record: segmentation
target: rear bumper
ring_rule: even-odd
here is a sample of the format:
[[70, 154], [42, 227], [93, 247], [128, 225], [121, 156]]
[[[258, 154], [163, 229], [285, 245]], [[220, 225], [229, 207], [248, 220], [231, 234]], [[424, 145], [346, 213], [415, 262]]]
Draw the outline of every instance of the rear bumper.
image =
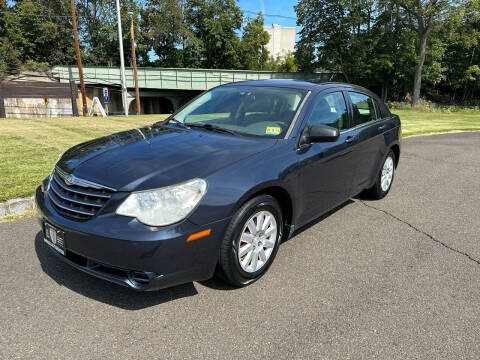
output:
[[[135, 290], [155, 290], [188, 282], [208, 279], [212, 276], [216, 266], [219, 246], [224, 234], [229, 219], [225, 219], [201, 226], [185, 220], [178, 224], [161, 228], [148, 227], [131, 218], [108, 213], [100, 213], [92, 219], [82, 222], [67, 219], [57, 214], [46, 196], [39, 187], [36, 192], [35, 200], [40, 223], [47, 222], [64, 231], [65, 256], [50, 248], [60, 260], [86, 273]], [[188, 235], [211, 228], [211, 235], [186, 243]]]

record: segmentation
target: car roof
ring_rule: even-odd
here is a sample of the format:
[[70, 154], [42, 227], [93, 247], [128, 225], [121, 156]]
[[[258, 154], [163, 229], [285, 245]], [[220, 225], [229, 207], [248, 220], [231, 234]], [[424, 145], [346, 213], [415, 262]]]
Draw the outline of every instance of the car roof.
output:
[[226, 84], [225, 86], [258, 86], [277, 87], [281, 87], [297, 89], [306, 90], [311, 90], [315, 89], [320, 90], [338, 87], [356, 89], [366, 91], [370, 93], [368, 89], [352, 84], [340, 82], [314, 82], [298, 80], [288, 79], [274, 79], [270, 80], [250, 80]]

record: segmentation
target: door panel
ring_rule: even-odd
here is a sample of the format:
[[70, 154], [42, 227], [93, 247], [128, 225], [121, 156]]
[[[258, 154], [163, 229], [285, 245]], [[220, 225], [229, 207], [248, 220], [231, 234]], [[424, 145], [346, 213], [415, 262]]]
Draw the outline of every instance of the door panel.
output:
[[343, 93], [339, 90], [320, 94], [314, 100], [309, 113], [306, 118], [304, 131], [308, 131], [309, 126], [320, 124], [331, 126], [343, 130], [336, 142], [304, 144], [297, 150], [299, 171], [298, 186], [302, 207], [300, 210], [299, 223], [305, 223], [344, 201], [349, 197], [355, 164], [354, 155], [351, 151], [357, 140], [354, 133], [347, 130], [350, 126], [350, 119]]
[[354, 150], [357, 156], [355, 175], [352, 186], [353, 193], [358, 193], [371, 185], [375, 178], [382, 152], [383, 137], [381, 133], [378, 129], [379, 125], [376, 121], [374, 123], [367, 125], [355, 130], [358, 140], [353, 150]]
[[355, 167], [356, 160], [353, 151], [356, 140], [351, 133], [347, 132], [341, 134], [338, 140], [333, 143], [319, 143], [311, 144], [308, 148], [300, 150], [298, 153], [299, 178], [298, 185], [303, 207], [299, 221], [305, 223], [346, 200], [350, 196], [351, 184]]

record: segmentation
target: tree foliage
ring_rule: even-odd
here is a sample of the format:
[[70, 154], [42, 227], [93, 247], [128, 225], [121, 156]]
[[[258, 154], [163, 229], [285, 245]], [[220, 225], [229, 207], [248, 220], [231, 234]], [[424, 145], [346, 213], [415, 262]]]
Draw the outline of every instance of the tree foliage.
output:
[[145, 7], [142, 11], [142, 37], [147, 45], [157, 56], [156, 64], [160, 66], [169, 67], [183, 67], [187, 66], [184, 56], [183, 49], [190, 43], [190, 39], [192, 35], [187, 26], [184, 17], [184, 3], [176, 0], [148, 0]]
[[480, 0], [474, 0], [454, 2], [449, 0], [370, 0], [366, 1], [352, 0], [300, 0], [296, 7], [298, 25], [302, 27], [296, 50], [296, 59], [301, 71], [323, 70], [342, 73], [347, 81], [361, 84], [371, 88], [381, 94], [384, 99], [391, 98], [398, 99], [409, 98], [414, 105], [420, 96], [420, 87], [425, 95], [443, 101], [473, 100], [474, 94], [480, 90], [478, 72], [479, 66]]
[[[480, 0], [299, 0], [295, 8], [300, 31], [295, 53], [282, 58], [272, 58], [265, 47], [270, 37], [263, 27], [264, 21], [262, 14], [246, 19], [236, 0], [120, 0], [123, 31], [122, 37], [126, 64], [131, 62], [129, 22], [132, 15], [137, 49], [137, 61], [140, 66], [243, 69], [278, 71], [326, 71], [342, 74], [346, 81], [366, 86], [379, 93], [383, 99], [412, 100], [414, 104], [420, 95], [442, 102], [478, 103], [480, 95]], [[24, 70], [42, 70], [58, 64], [75, 64], [70, 0], [0, 0], [0, 77]], [[75, 0], [82, 57], [84, 65], [119, 66], [117, 22], [115, 0]]]
[[263, 70], [269, 59], [269, 53], [266, 47], [269, 40], [269, 36], [268, 32], [264, 30], [264, 21], [263, 14], [259, 13], [257, 17], [247, 19], [246, 25], [244, 26], [241, 44], [242, 62], [242, 66], [244, 69], [259, 70]]
[[4, 73], [14, 73], [23, 68], [30, 69], [35, 69], [45, 64], [56, 63], [70, 63], [74, 57], [74, 51], [71, 44], [72, 29], [65, 15], [66, 1], [62, 0], [22, 0], [11, 4], [3, 1], [0, 7], [0, 42], [2, 49], [0, 56]]
[[200, 49], [201, 65], [206, 68], [238, 68], [241, 66], [240, 55], [240, 40], [236, 31], [241, 30], [243, 15], [235, 0], [186, 0], [185, 14], [186, 22], [189, 26], [193, 35], [202, 45]]
[[[76, 3], [80, 37], [84, 53], [83, 58], [85, 65], [110, 66], [118, 66], [120, 62], [120, 58], [118, 42], [117, 19], [116, 4], [114, 0], [77, 0]], [[131, 61], [131, 51], [129, 30], [130, 24], [130, 17], [133, 16], [135, 25], [134, 30], [137, 40], [140, 36], [140, 31], [138, 20], [140, 13], [140, 8], [135, 0], [120, 0], [123, 37], [123, 45], [125, 60], [127, 64]], [[144, 62], [147, 58], [146, 51], [146, 46], [142, 45], [137, 48], [137, 54], [140, 63]]]

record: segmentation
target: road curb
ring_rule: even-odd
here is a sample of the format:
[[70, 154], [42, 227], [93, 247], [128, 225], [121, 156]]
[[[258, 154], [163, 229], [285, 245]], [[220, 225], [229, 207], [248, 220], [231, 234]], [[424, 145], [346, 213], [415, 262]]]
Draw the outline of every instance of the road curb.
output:
[[422, 134], [406, 135], [407, 136], [402, 135], [402, 139], [410, 138], [414, 137], [429, 136], [437, 135], [452, 134], [467, 133], [480, 132], [480, 130], [450, 130], [452, 131], [434, 132]]
[[0, 203], [0, 218], [5, 216], [14, 215], [19, 215], [34, 209], [34, 196], [26, 198], [18, 198], [7, 200], [6, 202]]

